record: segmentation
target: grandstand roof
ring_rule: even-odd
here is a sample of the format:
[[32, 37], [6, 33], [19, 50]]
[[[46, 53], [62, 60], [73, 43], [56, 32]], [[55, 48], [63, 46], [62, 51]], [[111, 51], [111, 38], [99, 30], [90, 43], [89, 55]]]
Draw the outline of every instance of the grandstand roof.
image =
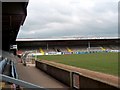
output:
[[21, 25], [23, 25], [24, 22], [27, 14], [27, 8], [28, 2], [2, 2], [2, 47], [3, 45], [2, 50], [9, 51], [10, 45], [15, 43], [16, 38]]
[[48, 41], [61, 40], [86, 40], [99, 39], [119, 39], [119, 37], [66, 37], [62, 38], [51, 38], [47, 39], [49, 38], [41, 39], [37, 39], [23, 38], [19, 38], [15, 40], [17, 41]]

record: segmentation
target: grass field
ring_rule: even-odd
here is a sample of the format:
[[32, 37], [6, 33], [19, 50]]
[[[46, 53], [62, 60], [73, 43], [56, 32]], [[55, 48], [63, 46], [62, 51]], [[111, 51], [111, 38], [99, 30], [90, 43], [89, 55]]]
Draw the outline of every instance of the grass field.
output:
[[83, 68], [91, 70], [105, 73], [110, 74], [117, 76], [118, 76], [118, 53], [95, 53], [91, 54], [84, 54], [74, 55], [76, 54], [70, 55], [53, 55], [39, 56], [37, 57], [41, 60], [48, 60], [64, 64], [71, 65], [77, 67]]

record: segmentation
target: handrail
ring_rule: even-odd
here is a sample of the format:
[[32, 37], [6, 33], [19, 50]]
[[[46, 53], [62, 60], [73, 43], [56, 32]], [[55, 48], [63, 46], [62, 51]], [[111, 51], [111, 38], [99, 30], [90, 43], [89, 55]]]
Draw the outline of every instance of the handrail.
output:
[[18, 79], [18, 75], [15, 64], [14, 64], [13, 68], [14, 67], [15, 78]]
[[11, 77], [1, 74], [0, 75], [0, 81], [4, 81], [16, 84], [21, 86], [25, 88], [32, 89], [34, 88], [35, 90], [35, 88], [41, 90], [49, 90], [42, 87], [28, 82], [17, 79]]
[[2, 73], [5, 66], [7, 62], [7, 59], [2, 59], [4, 60], [0, 61], [0, 75]]

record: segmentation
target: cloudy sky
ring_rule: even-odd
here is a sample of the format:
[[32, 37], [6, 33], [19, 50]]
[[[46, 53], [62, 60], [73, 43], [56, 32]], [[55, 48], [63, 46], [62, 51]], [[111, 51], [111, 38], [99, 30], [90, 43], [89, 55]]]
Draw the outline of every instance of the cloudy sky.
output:
[[29, 0], [29, 3], [27, 9], [28, 14], [25, 21], [23, 26], [20, 29], [18, 36], [18, 38], [50, 38], [75, 36], [84, 37], [100, 37], [117, 36], [118, 34], [118, 1], [120, 0]]

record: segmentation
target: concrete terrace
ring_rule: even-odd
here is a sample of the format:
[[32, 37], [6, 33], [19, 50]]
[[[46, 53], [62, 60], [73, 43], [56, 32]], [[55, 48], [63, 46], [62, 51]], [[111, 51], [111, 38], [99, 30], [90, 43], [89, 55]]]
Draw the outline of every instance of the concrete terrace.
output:
[[27, 64], [27, 66], [25, 66], [21, 63], [18, 63], [16, 66], [17, 72], [20, 80], [23, 80], [33, 84], [35, 84], [42, 87], [47, 88], [51, 89], [50, 90], [54, 89], [55, 90], [57, 89], [68, 90], [68, 86], [67, 86], [62, 83], [58, 81], [52, 77], [48, 75], [42, 71], [36, 68], [34, 64]]

